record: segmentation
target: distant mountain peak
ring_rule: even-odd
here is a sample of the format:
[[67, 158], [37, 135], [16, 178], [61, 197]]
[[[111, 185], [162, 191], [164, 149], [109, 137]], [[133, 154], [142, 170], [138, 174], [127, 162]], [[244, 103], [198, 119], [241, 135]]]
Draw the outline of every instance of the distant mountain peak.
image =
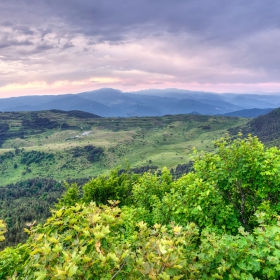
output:
[[162, 116], [168, 114], [186, 114], [196, 112], [200, 114], [209, 115], [224, 114], [238, 111], [246, 109], [260, 108], [261, 109], [274, 108], [280, 104], [280, 96], [276, 95], [223, 94], [210, 92], [185, 90], [172, 88], [143, 90], [136, 92], [123, 92], [120, 90], [112, 88], [99, 88], [101, 89], [73, 94], [55, 95], [33, 96], [26, 96], [1, 99], [0, 106], [0, 111], [32, 111], [56, 109], [66, 111], [77, 110], [87, 112], [105, 117], [109, 117], [150, 116]]

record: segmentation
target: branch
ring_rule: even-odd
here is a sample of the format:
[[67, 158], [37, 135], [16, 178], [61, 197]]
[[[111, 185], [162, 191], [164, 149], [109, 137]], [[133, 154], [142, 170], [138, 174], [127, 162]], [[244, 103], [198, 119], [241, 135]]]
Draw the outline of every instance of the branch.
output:
[[117, 275], [117, 273], [118, 275], [126, 263], [125, 261], [124, 261], [118, 271], [114, 274], [110, 280], [113, 280]]

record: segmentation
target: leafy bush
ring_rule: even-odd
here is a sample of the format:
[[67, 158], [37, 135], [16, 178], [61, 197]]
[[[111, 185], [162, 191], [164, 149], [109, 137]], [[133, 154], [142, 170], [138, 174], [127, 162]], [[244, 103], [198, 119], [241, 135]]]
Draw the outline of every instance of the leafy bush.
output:
[[34, 150], [27, 152], [23, 152], [21, 158], [21, 163], [28, 165], [33, 164], [31, 163], [36, 163], [36, 164], [41, 162], [45, 160], [53, 160], [54, 158], [54, 154], [49, 153], [49, 154], [39, 151], [35, 151]]
[[4, 220], [0, 220], [0, 242], [4, 241], [5, 239], [6, 238], [2, 235], [4, 235], [6, 231], [6, 226], [3, 221]]
[[[139, 184], [135, 184], [132, 191], [135, 204], [149, 210], [154, 222], [167, 223], [172, 221], [185, 225], [191, 221], [196, 223], [201, 229], [207, 227], [215, 228], [221, 232], [226, 231], [236, 234], [241, 225], [248, 231], [252, 231], [258, 224], [255, 214], [258, 210], [266, 213], [266, 218], [271, 224], [275, 224], [277, 216], [280, 210], [280, 151], [276, 148], [267, 148], [254, 137], [249, 136], [246, 140], [239, 138], [233, 141], [227, 138], [215, 142], [217, 149], [215, 154], [207, 153], [202, 156], [197, 156], [194, 166], [194, 171], [169, 184], [165, 189], [163, 183], [161, 196], [153, 194], [158, 188], [157, 184], [161, 184], [159, 177], [155, 181], [139, 187]], [[146, 180], [147, 176], [145, 174], [140, 180]]]
[[254, 214], [259, 208], [264, 210], [265, 203], [273, 211], [278, 212], [280, 208], [279, 200], [280, 196], [280, 152], [276, 147], [270, 148], [266, 148], [257, 138], [249, 135], [246, 139], [237, 138], [233, 141], [227, 138], [219, 140], [215, 144], [218, 148], [217, 153], [204, 155], [202, 159], [196, 161], [194, 166], [196, 177], [212, 187], [213, 191], [217, 192], [222, 198], [224, 202], [233, 208], [235, 216], [246, 230], [252, 230], [256, 224], [256, 220]]
[[[26, 245], [22, 245], [20, 243], [17, 247], [13, 248], [5, 248], [0, 254], [0, 279], [20, 279], [21, 276], [25, 267], [25, 262], [28, 258], [29, 256], [29, 252]], [[16, 278], [7, 278], [13, 276]]]
[[114, 170], [111, 170], [109, 176], [102, 175], [94, 178], [83, 186], [83, 193], [82, 202], [88, 203], [94, 200], [98, 204], [106, 204], [108, 200], [121, 200], [121, 203], [129, 205], [131, 202], [131, 195], [132, 187], [137, 180], [138, 180], [139, 176], [128, 172], [124, 172], [119, 175], [119, 170], [118, 168]]
[[0, 162], [1, 164], [4, 160], [8, 159], [8, 160], [13, 158], [15, 155], [13, 152], [9, 151], [10, 152], [5, 152], [4, 154], [0, 155]]
[[123, 225], [126, 217], [117, 206], [103, 206], [99, 208], [93, 202], [88, 205], [80, 204], [59, 210], [45, 223], [44, 228], [38, 227], [30, 231], [31, 236], [27, 243], [27, 248], [31, 252], [22, 275], [27, 279], [136, 279], [170, 279], [170, 275], [179, 280], [189, 270], [189, 262], [193, 261], [193, 254], [187, 254], [194, 250], [193, 240], [197, 237], [197, 228], [192, 224], [185, 229], [173, 225], [169, 228], [158, 224], [149, 229], [146, 224], [142, 222], [138, 223], [132, 236], [127, 236]]
[[99, 160], [100, 158], [104, 153], [104, 152], [103, 148], [99, 147], [96, 147], [92, 145], [87, 145], [83, 147], [76, 147], [70, 150], [70, 152], [73, 156], [74, 157], [86, 157], [89, 162], [95, 162]]
[[[64, 207], [54, 212], [43, 227], [37, 226], [29, 230], [30, 237], [25, 245], [20, 245], [16, 248], [6, 248], [0, 255], [0, 273], [5, 276], [15, 275], [13, 279], [171, 279], [278, 279], [280, 275], [279, 263], [280, 233], [280, 223], [272, 226], [264, 224], [254, 229], [253, 233], [248, 233], [241, 227], [238, 235], [219, 234], [206, 227], [200, 234], [194, 223], [190, 223], [185, 227], [173, 224], [164, 225], [156, 224], [150, 227], [145, 222], [131, 223], [129, 213], [115, 206], [115, 202], [111, 201], [111, 206], [97, 207], [95, 203], [86, 204], [79, 204], [69, 207]], [[127, 231], [128, 226], [131, 230]]]
[[255, 136], [244, 139], [240, 138], [233, 140], [227, 138], [221, 139], [215, 143], [217, 149], [215, 154], [207, 153], [196, 158], [193, 171], [174, 182], [168, 169], [164, 169], [160, 175], [147, 173], [141, 176], [128, 172], [119, 173], [118, 169], [111, 171], [110, 176], [100, 176], [85, 184], [81, 191], [76, 184], [68, 185], [66, 192], [44, 226], [39, 225], [26, 230], [30, 236], [26, 243], [15, 248], [8, 248], [0, 253], [0, 270], [3, 276], [12, 276], [17, 279], [165, 279], [280, 279], [280, 219], [279, 215], [280, 153], [278, 149], [264, 147]]

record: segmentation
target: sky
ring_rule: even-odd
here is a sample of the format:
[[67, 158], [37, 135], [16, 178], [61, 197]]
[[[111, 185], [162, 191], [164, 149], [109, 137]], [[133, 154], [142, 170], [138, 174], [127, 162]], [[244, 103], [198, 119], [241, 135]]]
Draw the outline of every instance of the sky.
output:
[[0, 0], [0, 97], [27, 95], [75, 93], [107, 87], [119, 89], [125, 92], [156, 88], [176, 88], [202, 91], [247, 93], [280, 92], [280, 1], [262, 0], [246, 1], [240, 0], [61, 0]]

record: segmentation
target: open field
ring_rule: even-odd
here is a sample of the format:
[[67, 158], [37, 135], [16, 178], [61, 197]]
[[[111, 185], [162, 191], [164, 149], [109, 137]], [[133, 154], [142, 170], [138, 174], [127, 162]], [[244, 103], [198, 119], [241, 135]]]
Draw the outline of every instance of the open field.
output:
[[239, 118], [192, 115], [180, 115], [159, 117], [127, 118], [93, 118], [77, 117], [62, 111], [43, 111], [39, 112], [9, 113], [0, 113], [0, 131], [2, 147], [0, 151], [0, 158], [1, 186], [21, 180], [35, 177], [60, 179], [90, 177], [105, 173], [116, 166], [125, 165], [128, 160], [132, 168], [149, 165], [172, 168], [179, 164], [183, 164], [189, 161], [194, 146], [200, 151], [213, 151], [212, 141], [224, 135], [228, 128], [245, 124], [248, 120]]

